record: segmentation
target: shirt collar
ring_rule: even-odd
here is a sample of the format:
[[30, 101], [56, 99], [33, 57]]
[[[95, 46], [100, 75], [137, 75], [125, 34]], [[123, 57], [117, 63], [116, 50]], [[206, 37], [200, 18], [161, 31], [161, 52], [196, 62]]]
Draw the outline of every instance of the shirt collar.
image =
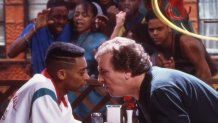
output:
[[46, 78], [50, 79], [55, 89], [56, 95], [57, 93], [57, 100], [59, 105], [61, 102], [63, 103], [66, 108], [67, 106], [67, 102], [65, 98], [64, 97], [62, 98], [61, 99], [60, 94], [53, 79], [52, 78], [49, 74], [46, 68], [41, 72], [43, 73], [40, 73], [46, 77]]

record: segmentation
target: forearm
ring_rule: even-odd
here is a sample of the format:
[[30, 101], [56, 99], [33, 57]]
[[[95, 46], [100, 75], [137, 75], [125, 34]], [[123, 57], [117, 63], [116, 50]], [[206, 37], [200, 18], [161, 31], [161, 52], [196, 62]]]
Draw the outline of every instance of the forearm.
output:
[[118, 25], [120, 26], [116, 25], [114, 28], [114, 29], [111, 35], [110, 39], [112, 39], [120, 35], [119, 34], [119, 33], [122, 28], [122, 26]]
[[121, 11], [117, 14], [116, 15], [116, 26], [115, 26], [113, 31], [111, 35], [111, 39], [116, 37], [119, 36], [120, 36], [119, 33], [121, 30], [123, 28], [126, 16], [126, 12]]
[[17, 38], [15, 42], [12, 43], [8, 51], [8, 57], [13, 58], [20, 54], [23, 50], [24, 51], [32, 39], [32, 36], [35, 34], [36, 30], [34, 26], [25, 34], [24, 35], [24, 36]]

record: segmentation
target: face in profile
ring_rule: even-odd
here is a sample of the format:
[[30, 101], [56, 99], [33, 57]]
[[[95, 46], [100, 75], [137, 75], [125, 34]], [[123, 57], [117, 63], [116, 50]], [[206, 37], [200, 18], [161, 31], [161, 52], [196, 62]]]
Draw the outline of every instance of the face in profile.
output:
[[87, 7], [87, 12], [85, 9], [83, 5], [81, 4], [80, 4], [76, 6], [74, 15], [73, 19], [75, 28], [76, 28], [77, 32], [81, 34], [82, 33], [91, 31], [92, 26], [94, 23], [94, 16], [91, 10], [90, 9], [90, 5], [88, 9]]
[[49, 13], [49, 17], [48, 19], [53, 21], [54, 23], [51, 25], [49, 25], [50, 29], [51, 27], [52, 29], [55, 33], [56, 34], [57, 34], [61, 33], [64, 29], [65, 24], [67, 23], [68, 17], [68, 9], [64, 6], [60, 6], [52, 8], [50, 15]]
[[98, 64], [98, 68], [99, 72], [98, 80], [104, 84], [104, 86], [107, 90], [111, 96], [117, 97], [124, 96], [126, 91], [124, 86], [123, 86], [125, 82], [125, 73], [114, 70], [112, 65], [110, 61], [110, 60], [112, 57], [113, 56], [109, 53], [108, 53], [101, 56], [97, 59]]
[[138, 11], [140, 3], [140, 0], [120, 0], [119, 4], [122, 11], [126, 12], [127, 14], [127, 16], [131, 16], [132, 15], [137, 11]]
[[166, 41], [169, 35], [169, 32], [171, 32], [171, 29], [163, 23], [158, 19], [152, 19], [148, 21], [148, 32], [150, 36], [151, 37], [153, 42], [155, 45], [160, 46], [164, 44], [165, 42], [166, 44]]
[[71, 90], [71, 91], [75, 91], [79, 89], [85, 85], [87, 80], [89, 79], [89, 76], [87, 72], [87, 65], [86, 61], [84, 57], [77, 57], [79, 58], [75, 58], [75, 63], [71, 64], [74, 65], [68, 69], [66, 69], [66, 73], [65, 84], [64, 86], [69, 89], [68, 90], [68, 91]]

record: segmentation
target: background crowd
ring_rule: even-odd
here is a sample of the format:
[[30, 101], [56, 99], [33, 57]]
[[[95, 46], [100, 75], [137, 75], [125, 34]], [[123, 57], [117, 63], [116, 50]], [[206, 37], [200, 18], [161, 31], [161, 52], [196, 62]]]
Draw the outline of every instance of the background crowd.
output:
[[[150, 56], [152, 64], [156, 66], [173, 69], [176, 69], [195, 76], [203, 80], [205, 80], [216, 77], [217, 69], [206, 50], [202, 42], [198, 39], [185, 35], [173, 30], [158, 19], [152, 10], [151, 4], [151, 0], [64, 0], [49, 0], [47, 4], [47, 8], [38, 13], [37, 17], [32, 22], [28, 24], [13, 43], [8, 52], [8, 56], [12, 58], [29, 48], [31, 52], [31, 75], [41, 73], [45, 67], [45, 56], [49, 46], [54, 42], [65, 42], [72, 43], [85, 49], [84, 56], [87, 62], [87, 67], [88, 73], [91, 79], [96, 79], [98, 76], [97, 63], [94, 57], [94, 55], [101, 44], [107, 40], [117, 37], [126, 37], [134, 40], [138, 43], [142, 45], [144, 49]], [[161, 9], [164, 15], [175, 24], [181, 26], [182, 22], [186, 29], [193, 31], [192, 27], [189, 21], [188, 13], [184, 8], [182, 4], [180, 6], [174, 5], [172, 1], [164, 0], [159, 0]], [[93, 103], [97, 103], [102, 97], [97, 92], [93, 91], [89, 96], [89, 98]], [[87, 108], [81, 104], [78, 109], [73, 109], [82, 117], [88, 112]], [[70, 103], [76, 98], [73, 92], [68, 93]], [[169, 13], [167, 6], [172, 4], [173, 5], [171, 13]], [[105, 112], [103, 108], [101, 112]]]

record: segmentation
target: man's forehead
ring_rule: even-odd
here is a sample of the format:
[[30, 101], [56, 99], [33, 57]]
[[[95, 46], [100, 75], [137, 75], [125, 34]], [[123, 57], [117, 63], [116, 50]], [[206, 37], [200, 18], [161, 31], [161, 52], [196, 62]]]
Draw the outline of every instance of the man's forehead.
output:
[[78, 69], [83, 69], [87, 67], [87, 65], [86, 61], [84, 57], [77, 57], [79, 58], [75, 58], [75, 62], [74, 66], [80, 68]]
[[108, 53], [104, 54], [103, 53], [100, 57], [99, 56], [97, 60], [98, 62], [99, 67], [102, 68], [104, 66], [108, 65], [110, 60], [111, 60], [111, 57], [112, 55]]
[[130, 1], [131, 2], [140, 2], [142, 0], [120, 0], [120, 2]]
[[60, 12], [64, 11], [68, 11], [67, 7], [65, 6], [58, 6], [51, 8], [51, 12], [59, 12], [60, 10]]
[[155, 23], [153, 22], [158, 23], [164, 24], [162, 21], [157, 18], [152, 18], [154, 19], [150, 19], [148, 22], [148, 24], [151, 23]]
[[166, 26], [168, 25], [166, 25], [161, 21], [158, 19], [152, 19], [148, 21], [148, 27], [155, 27]]

